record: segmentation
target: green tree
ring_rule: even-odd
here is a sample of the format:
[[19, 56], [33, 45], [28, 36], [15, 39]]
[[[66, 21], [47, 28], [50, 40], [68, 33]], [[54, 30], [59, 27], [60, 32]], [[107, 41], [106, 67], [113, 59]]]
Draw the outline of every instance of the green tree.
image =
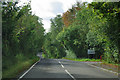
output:
[[23, 62], [26, 60], [32, 59], [31, 60], [35, 57], [37, 52], [41, 50], [44, 42], [44, 31], [45, 31], [43, 27], [42, 20], [42, 19], [34, 15], [32, 15], [30, 4], [30, 3], [22, 7], [15, 6], [17, 5], [17, 2], [3, 2], [2, 14], [2, 37], [3, 44], [2, 48], [3, 53], [2, 57], [3, 65], [2, 64], [3, 70], [3, 78], [6, 73], [5, 72], [5, 71], [10, 70], [11, 67]]
[[50, 32], [46, 34], [46, 39], [44, 44], [44, 48], [47, 56], [50, 58], [63, 58], [61, 57], [65, 56], [65, 54], [64, 50], [62, 46], [56, 39], [56, 37], [60, 31], [62, 31], [64, 25], [62, 20], [62, 16], [61, 15], [57, 15], [55, 18], [50, 20], [51, 21], [51, 25]]

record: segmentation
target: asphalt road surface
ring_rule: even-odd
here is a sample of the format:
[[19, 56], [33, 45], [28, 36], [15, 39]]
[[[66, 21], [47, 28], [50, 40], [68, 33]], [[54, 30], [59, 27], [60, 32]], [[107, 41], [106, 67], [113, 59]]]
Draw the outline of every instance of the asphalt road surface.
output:
[[47, 80], [50, 79], [54, 80], [52, 79], [60, 80], [58, 79], [64, 80], [62, 79], [67, 80], [119, 80], [117, 79], [118, 77], [116, 74], [105, 71], [94, 67], [90, 66], [87, 64], [83, 62], [73, 61], [62, 59], [43, 59], [39, 61], [28, 73], [23, 76], [21, 80], [24, 79], [30, 80], [31, 79], [36, 79], [40, 80], [45, 79]]

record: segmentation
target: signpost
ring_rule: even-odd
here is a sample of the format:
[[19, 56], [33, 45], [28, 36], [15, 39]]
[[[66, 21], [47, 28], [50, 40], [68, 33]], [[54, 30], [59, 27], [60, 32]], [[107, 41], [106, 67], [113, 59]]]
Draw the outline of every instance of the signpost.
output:
[[92, 50], [88, 49], [88, 54], [95, 54], [95, 50]]
[[[95, 54], [95, 50], [88, 49], [88, 57], [89, 59], [89, 55], [93, 55]], [[94, 56], [92, 56], [92, 57], [93, 57]]]

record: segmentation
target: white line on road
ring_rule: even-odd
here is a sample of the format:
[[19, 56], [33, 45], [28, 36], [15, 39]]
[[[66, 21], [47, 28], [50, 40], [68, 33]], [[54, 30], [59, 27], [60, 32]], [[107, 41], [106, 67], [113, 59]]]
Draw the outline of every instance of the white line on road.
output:
[[61, 64], [61, 62], [59, 60], [58, 62]]
[[[75, 76], [73, 76], [68, 72], [69, 71], [65, 69], [65, 71], [68, 75], [69, 73], [69, 75], [73, 80], [77, 80], [73, 77]], [[60, 61], [57, 61], [61, 64], [62, 68], [64, 68], [64, 67]]]
[[18, 80], [20, 80], [22, 78], [34, 67], [40, 60], [38, 61], [31, 66], [22, 76], [20, 76]]
[[72, 80], [76, 80], [66, 69], [65, 70], [69, 75], [70, 76], [74, 79]]
[[60, 61], [59, 62], [62, 67], [63, 69], [64, 67]]
[[64, 68], [64, 67], [61, 63], [62, 68]]
[[89, 64], [87, 65], [89, 65], [96, 68], [102, 69], [102, 70], [110, 72], [118, 75], [118, 73], [113, 71], [112, 71], [102, 68]]

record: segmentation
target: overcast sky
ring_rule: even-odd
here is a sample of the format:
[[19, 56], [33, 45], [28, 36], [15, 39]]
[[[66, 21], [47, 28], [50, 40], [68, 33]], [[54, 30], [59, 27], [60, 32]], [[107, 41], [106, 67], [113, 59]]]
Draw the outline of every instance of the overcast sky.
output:
[[[61, 14], [65, 12], [72, 7], [72, 5], [76, 3], [76, 1], [82, 2], [87, 1], [87, 2], [91, 2], [93, 0], [31, 0], [32, 13], [33, 12], [36, 16], [38, 16], [43, 19], [44, 28], [46, 29], [46, 32], [48, 32], [50, 28], [50, 19], [55, 17], [56, 15]], [[22, 4], [23, 3], [27, 1], [31, 1], [29, 0], [21, 0]]]

